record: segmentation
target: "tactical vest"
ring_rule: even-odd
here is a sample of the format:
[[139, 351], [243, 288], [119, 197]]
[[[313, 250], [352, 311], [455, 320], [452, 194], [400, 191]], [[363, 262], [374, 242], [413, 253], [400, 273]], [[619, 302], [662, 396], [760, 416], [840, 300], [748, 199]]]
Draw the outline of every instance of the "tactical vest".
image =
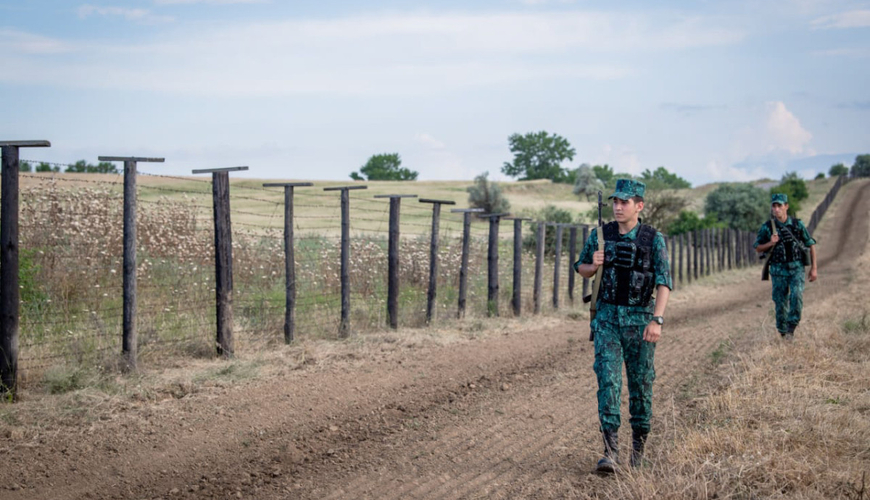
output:
[[[797, 223], [795, 218], [791, 218], [791, 224], [782, 223], [778, 221], [775, 222], [781, 243], [774, 246], [772, 253], [770, 262], [780, 264], [792, 262], [801, 262], [804, 249], [803, 242], [798, 242], [795, 238], [800, 238], [802, 234]], [[782, 231], [781, 227], [786, 227], [789, 231]]]
[[611, 222], [603, 226], [605, 245], [605, 260], [600, 292], [602, 302], [626, 306], [649, 306], [654, 289], [653, 243], [657, 231], [649, 225], [640, 224], [637, 236], [634, 241], [621, 241], [617, 222]]

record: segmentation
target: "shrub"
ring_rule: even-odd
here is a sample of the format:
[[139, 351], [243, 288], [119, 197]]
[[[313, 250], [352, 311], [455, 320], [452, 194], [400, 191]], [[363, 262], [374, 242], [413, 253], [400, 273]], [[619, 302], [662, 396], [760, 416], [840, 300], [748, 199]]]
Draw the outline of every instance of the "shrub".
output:
[[471, 207], [484, 209], [488, 213], [507, 213], [510, 207], [510, 203], [503, 194], [499, 186], [495, 183], [488, 180], [488, 172], [485, 172], [474, 179], [474, 184], [466, 189], [469, 194], [469, 204]]

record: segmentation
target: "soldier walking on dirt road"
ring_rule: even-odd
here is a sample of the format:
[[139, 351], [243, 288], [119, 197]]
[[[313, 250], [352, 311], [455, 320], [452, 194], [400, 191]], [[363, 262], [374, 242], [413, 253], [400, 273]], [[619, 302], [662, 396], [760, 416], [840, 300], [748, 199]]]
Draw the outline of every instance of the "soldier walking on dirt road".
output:
[[807, 229], [801, 221], [788, 215], [788, 198], [786, 194], [772, 194], [771, 203], [772, 220], [763, 224], [758, 231], [754, 246], [758, 253], [771, 251], [769, 258], [769, 272], [772, 282], [772, 296], [775, 306], [776, 329], [784, 339], [792, 339], [801, 318], [803, 302], [804, 278], [804, 267], [810, 265], [808, 278], [811, 283], [817, 279], [816, 241], [811, 237]]
[[[644, 206], [645, 183], [630, 179], [618, 179], [615, 191], [609, 198], [613, 200], [614, 221], [592, 231], [574, 268], [582, 277], [591, 278], [601, 266], [600, 290], [595, 303], [597, 310], [590, 324], [594, 340], [595, 359], [593, 367], [598, 381], [598, 413], [605, 447], [604, 456], [597, 464], [596, 472], [606, 474], [615, 472], [618, 464], [618, 431], [621, 423], [620, 410], [620, 395], [622, 384], [622, 364], [626, 366], [632, 439], [631, 465], [636, 468], [642, 464], [644, 448], [650, 429], [652, 409], [652, 388], [655, 377], [654, 360], [655, 346], [661, 335], [665, 311], [672, 285], [666, 246], [663, 235], [654, 228], [642, 222], [639, 216]], [[604, 250], [598, 250], [598, 232], [604, 233]]]

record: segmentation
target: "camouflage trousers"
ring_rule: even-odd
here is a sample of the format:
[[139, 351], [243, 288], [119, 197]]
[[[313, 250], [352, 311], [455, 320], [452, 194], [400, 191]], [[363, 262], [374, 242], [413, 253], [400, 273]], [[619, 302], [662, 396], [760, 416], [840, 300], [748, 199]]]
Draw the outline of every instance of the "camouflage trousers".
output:
[[776, 327], [778, 332], [785, 333], [791, 328], [796, 327], [799, 323], [801, 318], [803, 302], [803, 295], [805, 279], [803, 269], [783, 275], [771, 275], [772, 287], [772, 296], [775, 306]]
[[597, 321], [594, 340], [595, 352], [594, 370], [598, 381], [597, 399], [600, 424], [603, 431], [617, 431], [621, 424], [620, 405], [622, 382], [622, 367], [625, 363], [629, 398], [630, 424], [632, 428], [644, 433], [649, 432], [652, 412], [653, 383], [655, 378], [654, 357], [656, 344], [643, 340], [644, 326], [621, 327], [611, 323]]

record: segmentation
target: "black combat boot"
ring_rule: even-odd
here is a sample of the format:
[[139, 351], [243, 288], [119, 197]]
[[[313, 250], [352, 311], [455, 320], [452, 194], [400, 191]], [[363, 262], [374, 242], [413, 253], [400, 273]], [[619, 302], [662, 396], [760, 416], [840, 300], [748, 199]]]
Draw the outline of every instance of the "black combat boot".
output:
[[596, 473], [601, 474], [613, 474], [616, 470], [618, 462], [618, 431], [603, 431], [603, 438], [605, 447], [604, 452], [604, 457], [599, 460], [596, 467]]
[[643, 466], [643, 458], [645, 443], [648, 436], [648, 432], [639, 431], [634, 429], [632, 431], [632, 449], [630, 462], [631, 467], [635, 468]]

